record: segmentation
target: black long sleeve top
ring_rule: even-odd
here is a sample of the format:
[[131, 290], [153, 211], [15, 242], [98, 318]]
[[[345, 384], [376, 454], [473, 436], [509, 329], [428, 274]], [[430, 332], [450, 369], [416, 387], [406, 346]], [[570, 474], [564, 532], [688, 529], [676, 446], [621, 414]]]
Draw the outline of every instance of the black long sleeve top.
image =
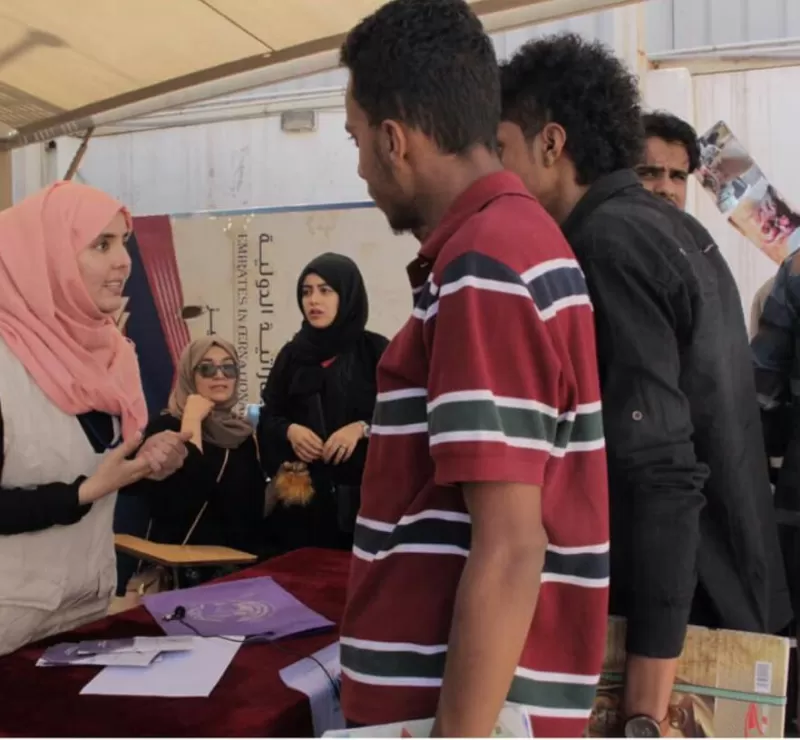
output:
[[[266, 546], [262, 529], [265, 493], [265, 478], [261, 468], [255, 435], [230, 451], [224, 469], [225, 449], [204, 440], [202, 453], [193, 443], [186, 443], [188, 453], [181, 468], [164, 480], [143, 479], [121, 490], [120, 494], [146, 497], [150, 515], [150, 540], [163, 543], [217, 545], [226, 546], [260, 555]], [[180, 431], [181, 421], [167, 413], [151, 419], [145, 432], [145, 438], [167, 430]]]
[[[283, 462], [298, 460], [287, 438], [288, 427], [293, 423], [309, 427], [323, 440], [343, 426], [356, 421], [371, 422], [376, 396], [376, 367], [389, 341], [385, 337], [365, 330], [360, 342], [349, 352], [344, 354], [322, 370], [322, 387], [318, 394], [296, 393], [295, 381], [303, 365], [293, 356], [291, 344], [287, 344], [280, 352], [271, 371], [262, 396], [263, 405], [259, 422], [258, 433], [266, 474], [273, 477]], [[352, 532], [342, 531], [338, 523], [339, 514], [334, 489], [338, 485], [359, 488], [366, 459], [368, 440], [362, 438], [350, 459], [341, 465], [311, 464], [310, 470], [316, 493], [308, 506], [277, 507], [267, 522], [277, 553], [308, 546], [348, 549], [352, 546]]]
[[[83, 505], [79, 503], [78, 488], [85, 478], [81, 477], [73, 481], [58, 481], [31, 488], [13, 488], [3, 487], [0, 491], [0, 535], [10, 535], [43, 530], [56, 525], [69, 525], [80, 521], [90, 510], [91, 504]], [[102, 412], [92, 411], [77, 417], [94, 450], [99, 453], [114, 443], [114, 426], [112, 417]], [[5, 460], [5, 437], [2, 410], [0, 406], [0, 481]]]

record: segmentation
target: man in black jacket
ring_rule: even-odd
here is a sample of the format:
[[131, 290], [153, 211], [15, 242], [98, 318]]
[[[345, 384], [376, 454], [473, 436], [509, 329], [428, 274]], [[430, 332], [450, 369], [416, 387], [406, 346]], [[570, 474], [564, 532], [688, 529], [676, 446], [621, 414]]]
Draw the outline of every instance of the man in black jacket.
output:
[[611, 609], [628, 620], [628, 656], [624, 710], [632, 734], [657, 734], [665, 718], [687, 623], [760, 632], [778, 631], [791, 620], [765, 459], [746, 329], [738, 291], [728, 266], [707, 231], [695, 219], [643, 189], [633, 169], [640, 160], [643, 134], [636, 81], [606, 48], [571, 34], [535, 40], [521, 49], [502, 69], [503, 121], [498, 133], [504, 165], [516, 172], [560, 224], [584, 270], [595, 307], [611, 497]]

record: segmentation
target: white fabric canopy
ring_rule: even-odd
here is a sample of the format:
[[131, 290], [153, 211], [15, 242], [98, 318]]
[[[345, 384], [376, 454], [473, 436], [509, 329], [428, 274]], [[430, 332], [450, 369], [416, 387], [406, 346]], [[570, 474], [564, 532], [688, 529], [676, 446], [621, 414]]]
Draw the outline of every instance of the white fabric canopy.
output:
[[[79, 132], [93, 126], [335, 67], [338, 48], [346, 31], [382, 4], [383, 0], [0, 0], [0, 149], [7, 149], [65, 134]], [[622, 5], [637, 0], [471, 0], [489, 30], [494, 31]]]

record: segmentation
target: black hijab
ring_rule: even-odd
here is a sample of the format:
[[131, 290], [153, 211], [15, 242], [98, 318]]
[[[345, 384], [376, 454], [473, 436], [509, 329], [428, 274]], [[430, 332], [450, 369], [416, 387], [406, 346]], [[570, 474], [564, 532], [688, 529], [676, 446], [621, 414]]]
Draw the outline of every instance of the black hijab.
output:
[[297, 283], [297, 302], [302, 314], [303, 282], [308, 275], [317, 275], [338, 294], [339, 300], [338, 312], [332, 324], [324, 329], [315, 328], [304, 318], [301, 328], [291, 342], [294, 356], [303, 364], [318, 365], [351, 349], [363, 335], [368, 318], [368, 298], [362, 275], [355, 262], [347, 256], [334, 253], [324, 253], [313, 260], [302, 270]]

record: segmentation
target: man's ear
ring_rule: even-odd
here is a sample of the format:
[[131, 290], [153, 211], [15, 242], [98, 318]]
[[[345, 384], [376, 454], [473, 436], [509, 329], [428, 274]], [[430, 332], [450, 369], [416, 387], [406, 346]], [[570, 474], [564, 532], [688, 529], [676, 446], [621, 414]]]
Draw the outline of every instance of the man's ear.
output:
[[381, 123], [379, 129], [382, 152], [387, 161], [395, 165], [399, 165], [407, 157], [409, 144], [407, 132], [404, 126], [398, 122], [393, 120], [387, 119]]
[[555, 164], [561, 157], [564, 151], [566, 142], [566, 133], [563, 127], [557, 123], [551, 122], [545, 125], [541, 133], [541, 138], [543, 145], [543, 156], [545, 165], [549, 167]]

